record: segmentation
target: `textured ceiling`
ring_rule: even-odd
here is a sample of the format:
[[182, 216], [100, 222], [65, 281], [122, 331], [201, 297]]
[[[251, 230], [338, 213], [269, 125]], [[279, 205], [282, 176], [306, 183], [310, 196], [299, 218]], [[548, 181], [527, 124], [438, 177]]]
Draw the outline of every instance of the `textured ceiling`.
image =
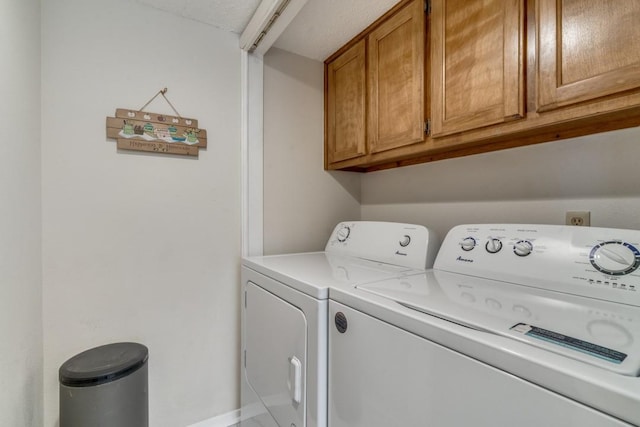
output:
[[300, 12], [275, 43], [275, 47], [313, 59], [323, 61], [339, 48], [364, 29], [398, 2], [398, 0], [309, 0]]
[[237, 33], [242, 32], [260, 3], [260, 0], [138, 0], [139, 2], [171, 13], [180, 16], [202, 22], [219, 28], [225, 30]]
[[[275, 43], [275, 47], [313, 59], [322, 61], [398, 2], [398, 0], [309, 0], [300, 12]], [[224, 30], [231, 31], [239, 34], [243, 31], [259, 4], [261, 0], [136, 0], [142, 3], [180, 16], [209, 24]]]

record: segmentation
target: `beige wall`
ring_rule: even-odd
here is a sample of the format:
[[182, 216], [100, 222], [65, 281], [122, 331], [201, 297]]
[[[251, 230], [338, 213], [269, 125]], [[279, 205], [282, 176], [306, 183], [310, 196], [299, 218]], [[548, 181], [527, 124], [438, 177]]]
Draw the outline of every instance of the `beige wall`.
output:
[[443, 237], [450, 228], [458, 224], [479, 222], [564, 224], [566, 211], [575, 210], [591, 211], [591, 226], [640, 229], [640, 169], [637, 162], [640, 157], [640, 127], [613, 132], [448, 160], [362, 175], [362, 218], [370, 220], [388, 220], [420, 223], [433, 228]]
[[[55, 427], [58, 417], [57, 369], [65, 360], [85, 349], [115, 341], [138, 341], [150, 347], [150, 424], [155, 427], [181, 427], [238, 408], [239, 342], [240, 171], [240, 54], [237, 35], [165, 13], [132, 0], [49, 0], [42, 2], [43, 30], [42, 62], [43, 190], [44, 360], [45, 427]], [[207, 129], [209, 147], [196, 158], [117, 151], [115, 141], [105, 138], [105, 117], [113, 115], [118, 107], [139, 108], [162, 87], [169, 87], [168, 97], [183, 116], [198, 118], [201, 127]], [[171, 115], [171, 108], [160, 97], [147, 110]]]
[[277, 49], [271, 49], [264, 59], [264, 253], [268, 254], [322, 250], [335, 224], [343, 220], [357, 220], [360, 216], [360, 175], [348, 172], [327, 172], [323, 170], [323, 63], [312, 60]]
[[451, 227], [461, 223], [486, 222], [564, 224], [566, 210], [590, 210], [592, 226], [640, 229], [640, 169], [637, 164], [640, 154], [640, 127], [571, 139], [365, 174], [323, 172], [323, 69], [321, 63], [272, 48], [265, 57], [265, 68], [264, 219], [265, 253], [280, 253], [321, 249], [333, 226], [340, 220], [355, 219], [407, 222], [427, 225], [443, 237]]
[[456, 224], [479, 222], [512, 222], [564, 224], [566, 210], [590, 210], [592, 226], [640, 229], [640, 169], [637, 164], [640, 154], [640, 127], [483, 154], [364, 174], [323, 172], [323, 64], [273, 48], [265, 57], [264, 225], [265, 253], [279, 253], [321, 249], [333, 226], [340, 220], [355, 219], [393, 221], [423, 224], [433, 229], [442, 237]]
[[4, 131], [0, 151], [0, 426], [38, 427], [42, 425], [42, 321], [41, 226], [40, 119], [40, 9], [38, 0], [0, 0], [0, 122]]

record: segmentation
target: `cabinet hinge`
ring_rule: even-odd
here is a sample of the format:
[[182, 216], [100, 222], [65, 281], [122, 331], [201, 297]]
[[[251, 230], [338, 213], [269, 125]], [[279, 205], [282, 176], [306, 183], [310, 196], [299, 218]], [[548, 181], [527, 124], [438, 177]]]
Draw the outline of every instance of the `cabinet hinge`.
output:
[[430, 125], [430, 121], [428, 118], [424, 123], [424, 131], [427, 136], [430, 135], [430, 129], [431, 131]]
[[424, 3], [424, 10], [425, 14], [430, 15], [431, 11], [431, 0], [425, 0]]

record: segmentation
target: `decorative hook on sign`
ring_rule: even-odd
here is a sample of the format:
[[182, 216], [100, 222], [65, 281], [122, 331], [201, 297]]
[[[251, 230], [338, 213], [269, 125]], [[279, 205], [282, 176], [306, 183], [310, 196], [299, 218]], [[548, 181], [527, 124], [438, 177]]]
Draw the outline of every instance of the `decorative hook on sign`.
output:
[[141, 107], [138, 111], [142, 112], [146, 106], [147, 107], [158, 95], [162, 95], [162, 96], [176, 114], [178, 117], [182, 117], [177, 111], [175, 108], [165, 95], [168, 91], [168, 88], [165, 87], [157, 92], [146, 104]]

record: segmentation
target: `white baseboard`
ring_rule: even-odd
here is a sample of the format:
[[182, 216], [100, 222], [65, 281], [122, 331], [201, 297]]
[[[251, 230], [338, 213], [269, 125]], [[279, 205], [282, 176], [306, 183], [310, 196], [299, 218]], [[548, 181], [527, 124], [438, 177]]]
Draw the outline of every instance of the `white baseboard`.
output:
[[199, 422], [186, 427], [228, 427], [234, 425], [240, 421], [240, 410], [238, 409], [225, 414], [224, 414], [208, 419]]

